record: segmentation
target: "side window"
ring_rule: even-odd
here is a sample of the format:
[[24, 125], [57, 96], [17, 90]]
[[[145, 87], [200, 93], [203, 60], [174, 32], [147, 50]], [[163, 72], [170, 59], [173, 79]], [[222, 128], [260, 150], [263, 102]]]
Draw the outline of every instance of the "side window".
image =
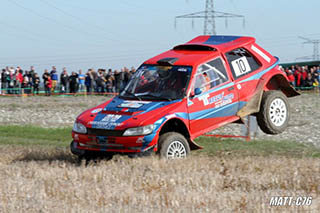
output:
[[229, 63], [232, 73], [235, 79], [237, 79], [260, 68], [262, 66], [261, 65], [250, 52], [243, 48], [239, 48], [226, 53], [226, 56]]
[[228, 81], [228, 76], [224, 65], [221, 59], [222, 58], [217, 58], [213, 60], [203, 64], [198, 67], [197, 73], [196, 75], [194, 88], [199, 88], [204, 92], [225, 82]]

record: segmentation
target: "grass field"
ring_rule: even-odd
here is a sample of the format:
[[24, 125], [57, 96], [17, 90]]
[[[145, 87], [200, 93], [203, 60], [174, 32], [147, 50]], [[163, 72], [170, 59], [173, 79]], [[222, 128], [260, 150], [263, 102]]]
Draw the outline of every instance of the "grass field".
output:
[[[133, 159], [123, 156], [116, 156], [113, 160], [96, 163], [91, 163], [87, 166], [77, 164], [75, 159], [69, 152], [68, 147], [71, 140], [70, 128], [50, 129], [31, 126], [0, 126], [0, 212], [108, 212], [148, 212], [152, 211], [197, 212], [223, 212], [241, 211], [258, 212], [273, 211], [277, 212], [300, 211], [306, 211], [317, 212], [320, 208], [320, 150], [315, 147], [288, 141], [255, 141], [247, 142], [239, 140], [223, 140], [207, 137], [201, 137], [196, 141], [205, 148], [194, 152], [186, 160], [168, 161], [160, 160], [156, 157], [150, 157]], [[312, 206], [299, 206], [270, 207], [269, 202], [272, 196], [313, 196]]]

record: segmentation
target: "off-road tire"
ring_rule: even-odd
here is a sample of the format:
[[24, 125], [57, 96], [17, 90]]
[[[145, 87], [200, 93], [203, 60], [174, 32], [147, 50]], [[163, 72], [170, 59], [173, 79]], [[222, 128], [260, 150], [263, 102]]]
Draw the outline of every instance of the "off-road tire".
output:
[[186, 139], [182, 134], [175, 132], [169, 132], [160, 136], [159, 141], [159, 153], [161, 158], [170, 159], [177, 159], [184, 158], [188, 156], [190, 152], [190, 148], [188, 143]]
[[271, 90], [264, 92], [261, 102], [260, 110], [257, 114], [257, 118], [258, 124], [262, 131], [268, 134], [278, 134], [283, 132], [287, 128], [290, 116], [290, 109], [288, 100], [286, 96], [280, 91]]

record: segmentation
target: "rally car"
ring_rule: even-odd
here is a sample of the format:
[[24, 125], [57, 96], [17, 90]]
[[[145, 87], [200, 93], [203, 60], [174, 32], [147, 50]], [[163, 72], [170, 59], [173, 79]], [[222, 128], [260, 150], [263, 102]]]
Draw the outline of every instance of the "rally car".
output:
[[195, 143], [194, 139], [221, 126], [235, 122], [241, 122], [244, 117], [250, 115], [255, 115], [261, 129], [268, 134], [278, 134], [284, 131], [288, 124], [290, 112], [287, 98], [299, 95], [290, 85], [286, 76], [278, 67], [279, 60], [255, 43], [255, 39], [251, 37], [229, 36], [200, 36], [184, 44], [176, 46], [172, 49], [150, 59], [144, 62], [137, 70], [129, 82], [119, 95], [98, 106], [87, 110], [77, 117], [73, 127], [72, 136], [71, 151], [80, 157], [105, 156], [109, 158], [118, 153], [131, 154], [157, 152], [162, 158], [185, 158], [191, 149], [202, 148]]

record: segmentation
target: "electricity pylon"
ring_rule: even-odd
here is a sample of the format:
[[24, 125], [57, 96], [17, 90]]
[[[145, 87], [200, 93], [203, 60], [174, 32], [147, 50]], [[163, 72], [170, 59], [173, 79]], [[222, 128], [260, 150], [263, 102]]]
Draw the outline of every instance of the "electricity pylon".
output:
[[311, 59], [315, 61], [318, 61], [319, 59], [319, 49], [320, 39], [314, 39], [314, 40], [307, 38], [299, 36], [299, 38], [304, 40], [306, 41], [302, 43], [305, 44], [313, 44], [313, 48], [314, 48], [313, 52], [313, 56], [309, 56], [297, 58], [298, 59]]
[[223, 12], [215, 11], [214, 8], [214, 0], [206, 0], [206, 2], [205, 11], [198, 12], [177, 16], [175, 18], [175, 27], [176, 25], [176, 20], [179, 19], [192, 19], [192, 26], [193, 24], [193, 20], [199, 18], [204, 19], [204, 35], [216, 35], [216, 28], [215, 19], [218, 18], [224, 18], [226, 22], [226, 27], [228, 22], [227, 22], [229, 18], [242, 18], [243, 20], [243, 26], [245, 22], [244, 16], [242, 15], [235, 14]]

